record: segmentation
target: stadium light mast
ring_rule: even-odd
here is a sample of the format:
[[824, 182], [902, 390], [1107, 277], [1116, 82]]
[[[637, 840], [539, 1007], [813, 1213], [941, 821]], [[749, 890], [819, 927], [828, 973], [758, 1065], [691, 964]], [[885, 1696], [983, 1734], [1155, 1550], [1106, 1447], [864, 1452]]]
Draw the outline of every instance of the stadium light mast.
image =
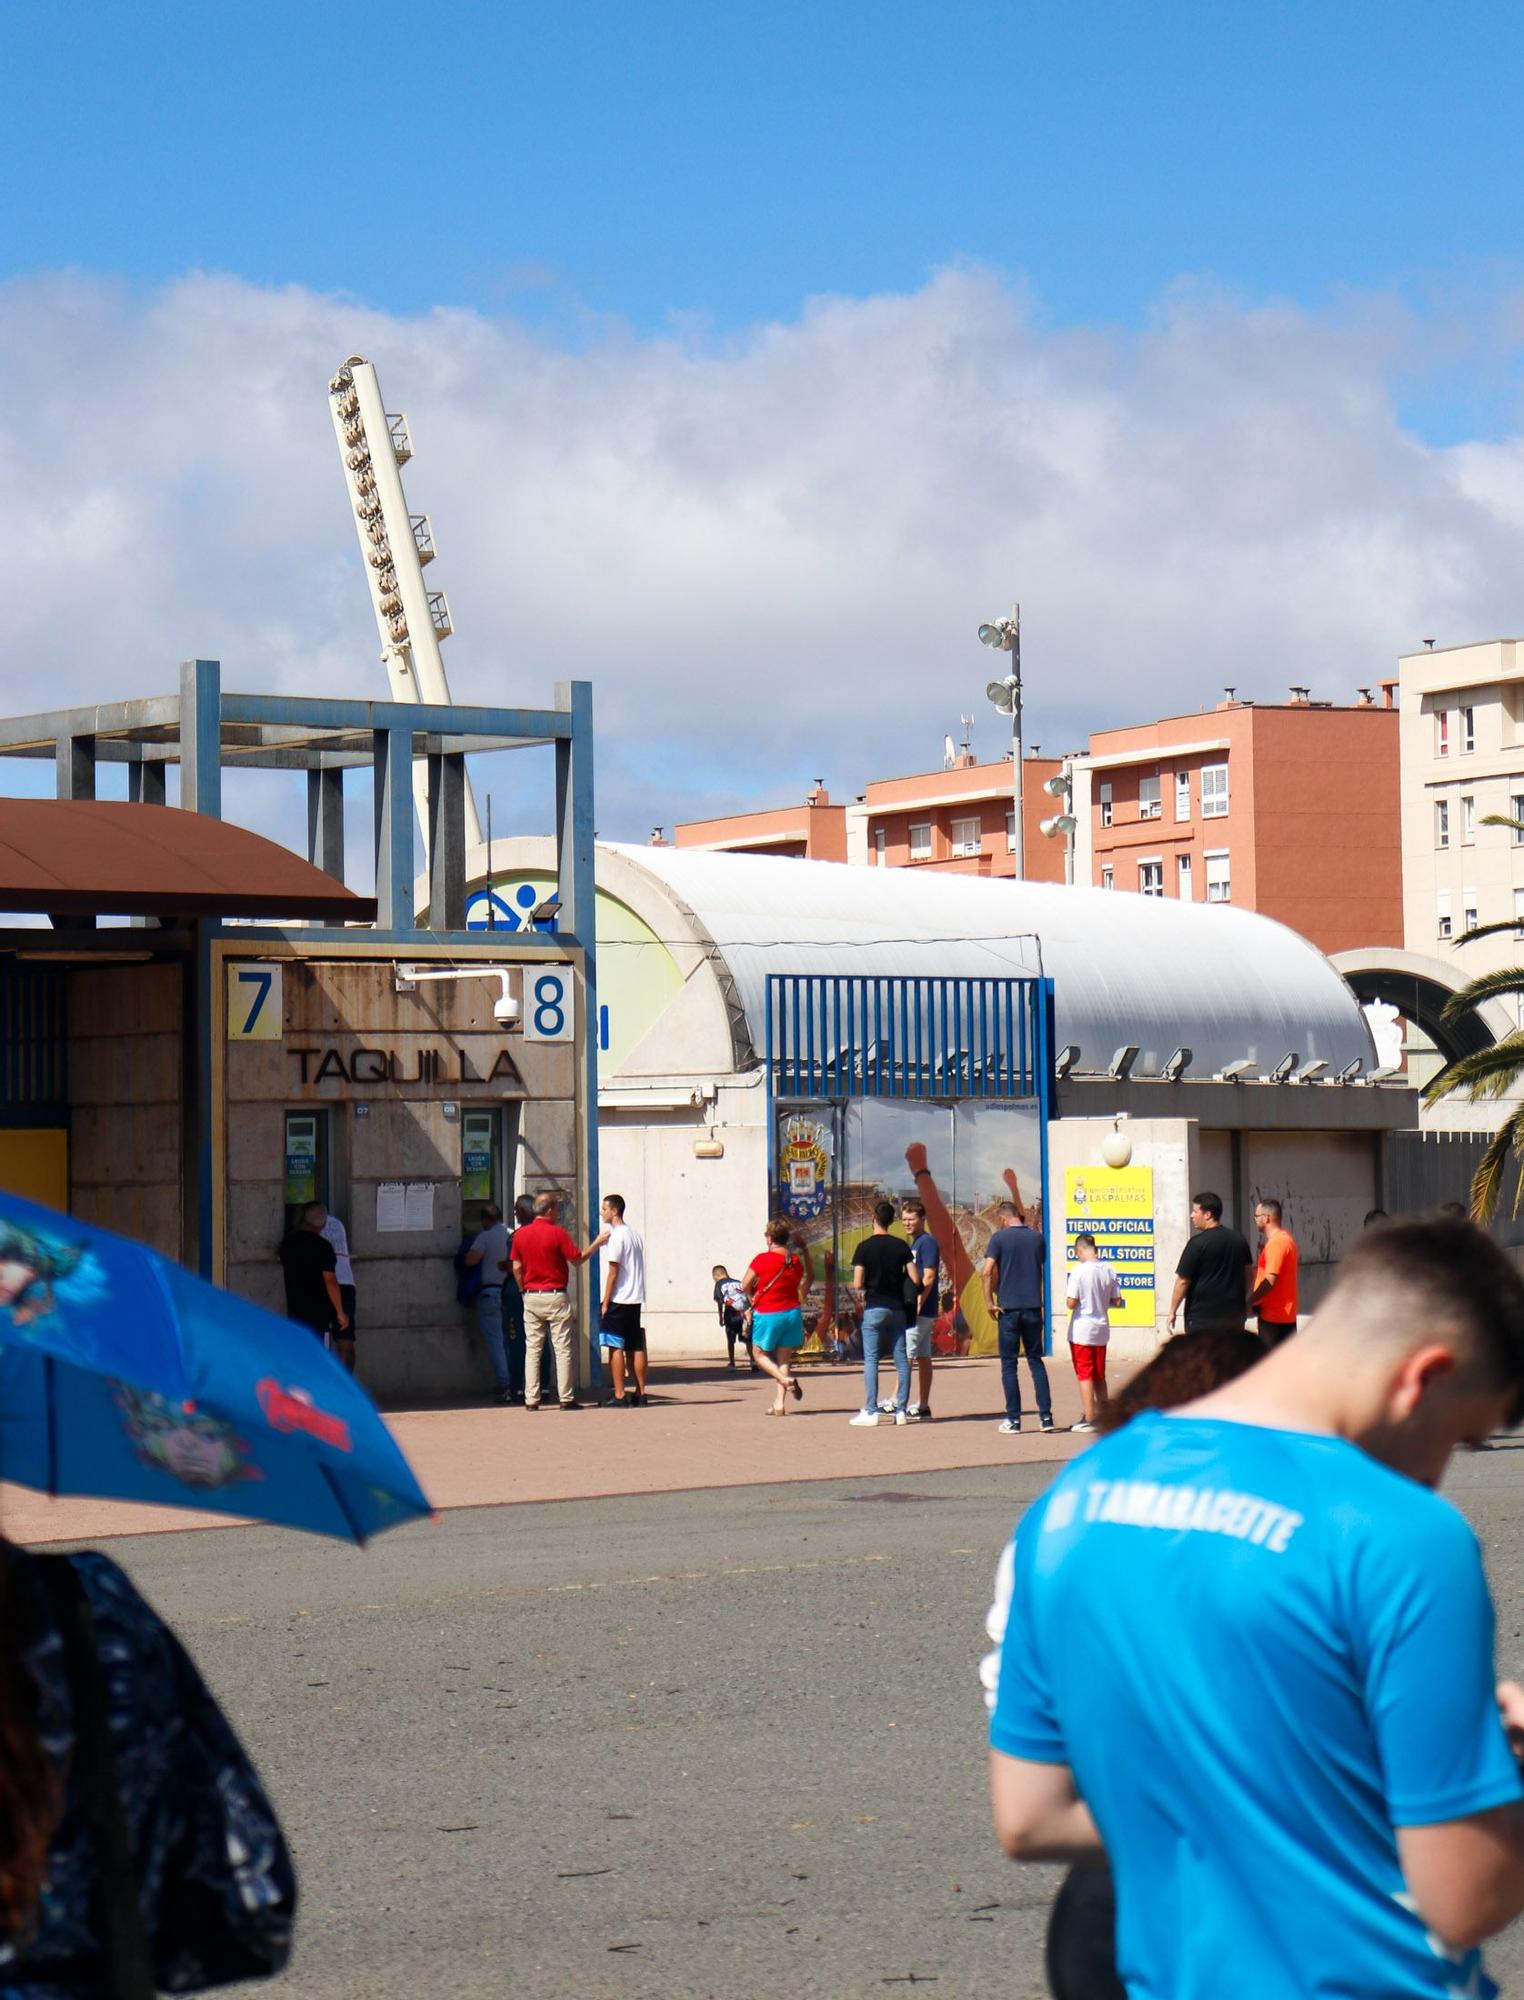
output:
[[[427, 589], [423, 571], [436, 553], [429, 516], [409, 513], [400, 468], [413, 455], [405, 416], [386, 412], [374, 366], [362, 357], [349, 356], [329, 383], [330, 408], [393, 699], [446, 706], [451, 699], [440, 646], [453, 630], [445, 594]], [[427, 853], [428, 835], [427, 764], [420, 758], [414, 760], [414, 792]], [[468, 777], [465, 789], [465, 838], [468, 849], [480, 843], [481, 833]]]

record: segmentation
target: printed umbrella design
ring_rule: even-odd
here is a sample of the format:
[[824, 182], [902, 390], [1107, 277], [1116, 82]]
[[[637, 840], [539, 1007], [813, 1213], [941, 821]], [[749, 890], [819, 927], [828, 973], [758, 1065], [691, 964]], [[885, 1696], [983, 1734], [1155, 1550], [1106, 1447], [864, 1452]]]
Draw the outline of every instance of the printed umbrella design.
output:
[[374, 1534], [432, 1511], [416, 1479], [369, 1397], [309, 1330], [209, 1285], [142, 1245], [11, 1195], [0, 1192], [0, 1477], [46, 1492], [165, 1504], [242, 1515], [363, 1543]]

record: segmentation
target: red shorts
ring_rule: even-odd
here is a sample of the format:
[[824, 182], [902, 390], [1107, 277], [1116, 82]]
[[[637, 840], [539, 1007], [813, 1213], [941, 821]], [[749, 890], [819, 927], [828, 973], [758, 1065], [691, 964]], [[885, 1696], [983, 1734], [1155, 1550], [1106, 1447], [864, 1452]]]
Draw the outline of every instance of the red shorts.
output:
[[1077, 1343], [1070, 1341], [1070, 1348], [1076, 1379], [1080, 1381], [1093, 1380], [1104, 1385], [1106, 1378], [1106, 1346]]

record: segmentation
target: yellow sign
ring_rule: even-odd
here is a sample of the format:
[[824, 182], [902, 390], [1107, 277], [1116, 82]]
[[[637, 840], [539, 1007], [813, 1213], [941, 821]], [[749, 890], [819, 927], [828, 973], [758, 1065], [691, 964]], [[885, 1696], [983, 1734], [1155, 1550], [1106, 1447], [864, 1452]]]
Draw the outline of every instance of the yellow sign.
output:
[[282, 1039], [284, 1026], [283, 1011], [282, 966], [277, 963], [258, 963], [234, 959], [227, 964], [227, 1039]]
[[1116, 1270], [1123, 1304], [1112, 1313], [1114, 1327], [1154, 1327], [1157, 1322], [1153, 1172], [1151, 1167], [1104, 1168], [1066, 1168], [1065, 1173], [1065, 1252], [1070, 1265], [1075, 1261], [1075, 1237], [1086, 1230], [1095, 1238], [1099, 1256]]

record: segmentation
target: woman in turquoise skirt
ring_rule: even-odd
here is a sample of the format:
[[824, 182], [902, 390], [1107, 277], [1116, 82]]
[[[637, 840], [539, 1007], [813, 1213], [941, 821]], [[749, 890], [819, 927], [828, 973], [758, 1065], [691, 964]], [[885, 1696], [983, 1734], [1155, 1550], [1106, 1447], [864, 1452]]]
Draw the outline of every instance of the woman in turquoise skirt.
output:
[[767, 1248], [753, 1259], [743, 1278], [743, 1288], [753, 1307], [753, 1351], [758, 1366], [776, 1382], [778, 1395], [767, 1413], [779, 1417], [787, 1413], [789, 1396], [801, 1401], [803, 1389], [791, 1370], [795, 1354], [805, 1341], [799, 1294], [807, 1274], [803, 1260], [788, 1247], [792, 1231], [791, 1222], [779, 1217], [769, 1222], [766, 1230]]

